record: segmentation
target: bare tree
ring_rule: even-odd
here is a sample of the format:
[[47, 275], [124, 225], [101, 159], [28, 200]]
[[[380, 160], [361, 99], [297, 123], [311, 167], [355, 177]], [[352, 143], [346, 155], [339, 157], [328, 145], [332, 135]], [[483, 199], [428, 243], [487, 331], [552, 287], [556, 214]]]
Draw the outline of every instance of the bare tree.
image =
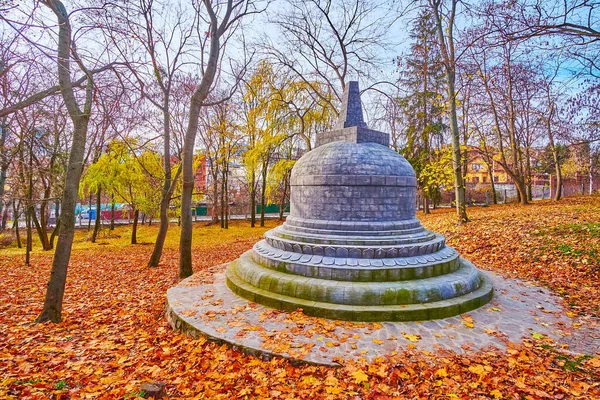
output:
[[455, 50], [455, 42], [454, 33], [457, 10], [459, 0], [428, 0], [427, 3], [434, 17], [440, 51], [445, 71], [447, 88], [447, 100], [450, 130], [452, 142], [454, 182], [455, 190], [455, 199], [458, 222], [463, 223], [468, 222], [468, 218], [466, 210], [466, 194], [461, 161], [461, 146], [456, 105], [457, 101], [457, 93], [455, 88], [457, 57]]
[[[85, 66], [82, 60], [77, 55], [73, 41], [71, 24], [68, 12], [60, 0], [45, 0], [41, 2], [50, 9], [57, 18], [58, 26], [57, 51], [57, 71], [60, 90], [74, 129], [65, 180], [64, 191], [62, 197], [62, 211], [60, 217], [61, 227], [53, 259], [51, 273], [47, 288], [44, 306], [36, 321], [41, 322], [50, 321], [59, 323], [62, 319], [62, 304], [75, 227], [75, 208], [77, 203], [79, 183], [82, 171], [87, 134], [93, 100], [94, 88], [93, 74]], [[79, 101], [74, 89], [74, 85], [71, 79], [71, 68], [73, 60], [86, 76], [86, 86], [83, 106]]]
[[[177, 170], [174, 177], [172, 170], [172, 153], [171, 134], [172, 124], [171, 120], [172, 110], [171, 101], [172, 93], [183, 68], [192, 63], [187, 53], [194, 29], [197, 23], [195, 13], [192, 18], [181, 8], [181, 4], [163, 3], [152, 0], [143, 0], [138, 3], [125, 4], [109, 16], [111, 22], [107, 25], [113, 29], [113, 36], [120, 35], [120, 40], [115, 43], [122, 58], [126, 60], [126, 64], [143, 98], [162, 113], [162, 129], [164, 178], [160, 208], [160, 217], [159, 230], [148, 266], [154, 267], [159, 265], [169, 225], [168, 211], [175, 187], [181, 172], [181, 167]], [[132, 36], [139, 48], [128, 51]], [[134, 60], [134, 56], [145, 61]], [[125, 48], [121, 48], [121, 40], [124, 44]], [[149, 64], [150, 70], [144, 67]], [[174, 12], [169, 11], [175, 6]]]
[[320, 100], [328, 103], [335, 111], [348, 79], [375, 79], [384, 62], [380, 56], [388, 47], [387, 33], [393, 21], [388, 19], [384, 10], [389, 7], [387, 2], [358, 0], [346, 1], [324, 0], [286, 0], [287, 4], [272, 19], [282, 33], [283, 43], [266, 43], [265, 50], [277, 63], [284, 66], [295, 74], [305, 83]]
[[[263, 11], [256, 8], [256, 4], [250, 0], [229, 0], [225, 3], [215, 4], [209, 0], [203, 0], [202, 5], [198, 5], [197, 13], [201, 21], [207, 24], [207, 28], [200, 41], [201, 53], [202, 77], [198, 86], [191, 97], [188, 123], [184, 138], [182, 163], [183, 167], [182, 177], [183, 181], [181, 203], [181, 227], [179, 277], [184, 278], [192, 275], [192, 219], [191, 204], [194, 185], [194, 173], [193, 169], [194, 149], [199, 122], [200, 111], [210, 93], [221, 63], [223, 48], [244, 16]], [[206, 11], [208, 19], [201, 17], [201, 7]]]

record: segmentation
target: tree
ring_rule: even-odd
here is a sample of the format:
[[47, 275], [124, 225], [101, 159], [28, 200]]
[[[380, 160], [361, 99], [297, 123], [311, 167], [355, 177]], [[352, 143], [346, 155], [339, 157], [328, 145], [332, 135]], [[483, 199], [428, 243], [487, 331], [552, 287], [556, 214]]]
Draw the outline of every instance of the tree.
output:
[[[181, 221], [180, 252], [179, 277], [184, 278], [192, 275], [192, 219], [191, 204], [194, 185], [194, 173], [193, 169], [194, 153], [194, 147], [199, 124], [199, 114], [209, 95], [219, 68], [222, 48], [243, 16], [262, 11], [256, 9], [255, 4], [249, 0], [243, 0], [235, 2], [229, 0], [220, 6], [213, 3], [209, 0], [203, 0], [202, 4], [208, 16], [206, 33], [206, 37], [201, 39], [201, 52], [204, 58], [204, 51], [207, 47], [206, 60], [202, 67], [202, 77], [190, 100], [189, 117], [183, 144], [182, 172]], [[200, 14], [200, 8], [196, 11]]]
[[460, 134], [456, 107], [457, 99], [457, 94], [455, 89], [456, 75], [456, 61], [454, 32], [458, 0], [449, 0], [449, 5], [445, 8], [447, 2], [443, 0], [428, 0], [427, 4], [434, 18], [435, 28], [437, 32], [441, 56], [446, 78], [447, 102], [450, 130], [452, 140], [455, 199], [458, 222], [463, 223], [468, 222], [468, 218], [466, 210], [466, 195], [461, 160], [461, 151]]
[[445, 126], [442, 121], [444, 109], [443, 82], [444, 77], [435, 27], [432, 14], [426, 11], [421, 11], [413, 26], [410, 35], [412, 42], [409, 55], [399, 62], [403, 72], [398, 85], [407, 89], [407, 94], [397, 99], [399, 115], [392, 117], [402, 119], [404, 123], [406, 139], [401, 152], [411, 164], [415, 170], [420, 189], [423, 194], [423, 209], [425, 213], [429, 213], [430, 190], [426, 187], [428, 183], [421, 176], [422, 171], [429, 162], [434, 161], [434, 155], [435, 149], [440, 147], [443, 142], [443, 133]]
[[345, 85], [351, 79], [375, 78], [385, 61], [379, 56], [387, 50], [388, 44], [386, 37], [392, 23], [389, 14], [384, 11], [388, 6], [387, 2], [356, 0], [348, 1], [322, 0], [286, 0], [286, 6], [272, 18], [281, 33], [278, 44], [267, 43], [265, 47], [268, 54], [274, 58], [278, 64], [290, 70], [305, 84], [311, 87], [313, 93], [326, 103], [337, 113], [336, 104], [341, 101]]
[[[137, 85], [142, 97], [152, 106], [159, 110], [162, 115], [163, 166], [165, 179], [162, 188], [162, 197], [160, 201], [159, 229], [152, 254], [147, 265], [154, 268], [159, 265], [169, 225], [169, 208], [175, 187], [182, 169], [177, 169], [174, 177], [172, 170], [172, 125], [171, 118], [173, 110], [171, 104], [173, 92], [177, 89], [179, 75], [183, 67], [190, 63], [188, 56], [188, 44], [197, 22], [195, 18], [189, 19], [179, 3], [174, 14], [169, 11], [174, 5], [169, 2], [163, 3], [152, 0], [143, 0], [138, 3], [125, 4], [114, 12], [114, 18], [122, 24], [109, 19], [109, 27], [114, 27], [114, 32], [120, 36], [117, 47]], [[131, 37], [138, 48], [127, 51], [131, 44]], [[152, 67], [148, 70], [143, 66], [148, 65]], [[162, 17], [155, 17], [158, 12]], [[142, 58], [134, 61], [134, 57]]]
[[74, 52], [71, 23], [66, 9], [60, 0], [45, 0], [41, 2], [54, 13], [58, 21], [57, 60], [58, 77], [60, 90], [73, 125], [73, 137], [67, 167], [63, 194], [61, 203], [62, 209], [60, 220], [61, 227], [53, 259], [51, 273], [46, 292], [44, 306], [36, 321], [40, 322], [51, 321], [56, 323], [62, 321], [62, 305], [69, 261], [74, 234], [75, 224], [75, 209], [82, 168], [89, 120], [93, 101], [94, 85], [92, 72], [85, 67], [81, 58], [76, 57], [76, 63], [86, 76], [86, 87], [83, 105], [79, 104], [78, 96], [76, 96], [71, 78], [71, 56]]

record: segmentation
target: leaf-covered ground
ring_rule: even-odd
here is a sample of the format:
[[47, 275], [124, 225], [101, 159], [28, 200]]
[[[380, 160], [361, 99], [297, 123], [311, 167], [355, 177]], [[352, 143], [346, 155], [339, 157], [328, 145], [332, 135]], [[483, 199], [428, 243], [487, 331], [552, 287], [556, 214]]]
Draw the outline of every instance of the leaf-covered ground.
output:
[[[502, 352], [496, 350], [462, 355], [447, 353], [429, 354], [410, 349], [369, 365], [354, 363], [338, 368], [293, 365], [281, 359], [264, 361], [201, 339], [194, 340], [172, 331], [163, 318], [165, 291], [176, 282], [178, 233], [176, 226], [171, 230], [162, 267], [152, 269], [145, 267], [156, 230], [155, 226], [140, 228], [140, 245], [128, 245], [129, 227], [119, 227], [111, 238], [103, 235], [97, 245], [86, 242], [87, 231], [77, 233], [66, 292], [63, 324], [38, 324], [32, 322], [41, 308], [51, 261], [50, 253], [34, 252], [31, 267], [23, 266], [23, 252], [13, 247], [0, 252], [0, 398], [129, 398], [139, 396], [142, 382], [165, 381], [169, 397], [176, 398], [261, 398], [452, 399], [537, 399], [600, 398], [600, 359], [592, 356], [571, 356], [542, 341], [525, 340]], [[600, 272], [600, 197], [567, 199], [559, 203], [543, 202], [525, 207], [513, 205], [469, 209], [472, 223], [456, 228], [451, 210], [437, 210], [431, 215], [418, 215], [427, 227], [447, 235], [449, 243], [482, 268], [532, 281], [548, 287], [565, 298], [570, 316], [592, 322], [599, 314], [600, 289], [597, 283]], [[235, 222], [229, 231], [199, 225], [194, 232], [195, 269], [209, 279], [213, 271], [210, 267], [235, 258], [252, 245], [266, 230]]]

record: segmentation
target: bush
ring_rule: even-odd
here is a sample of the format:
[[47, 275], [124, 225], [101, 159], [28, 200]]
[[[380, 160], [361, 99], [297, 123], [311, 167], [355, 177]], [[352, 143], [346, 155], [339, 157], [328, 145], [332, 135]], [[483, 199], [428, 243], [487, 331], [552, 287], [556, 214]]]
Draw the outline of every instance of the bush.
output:
[[0, 232], [0, 249], [6, 248], [12, 246], [16, 239], [15, 238], [14, 233], [10, 232]]

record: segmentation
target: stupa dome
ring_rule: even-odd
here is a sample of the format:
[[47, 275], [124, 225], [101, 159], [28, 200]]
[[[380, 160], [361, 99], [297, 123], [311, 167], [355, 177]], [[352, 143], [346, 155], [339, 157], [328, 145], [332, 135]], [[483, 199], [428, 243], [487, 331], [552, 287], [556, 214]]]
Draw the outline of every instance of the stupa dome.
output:
[[[411, 220], [415, 219], [416, 189], [416, 180], [413, 168], [401, 155], [378, 143], [359, 143], [341, 140], [322, 145], [303, 156], [293, 168], [291, 178], [292, 189], [290, 223], [302, 219], [311, 219], [331, 221], [345, 221], [389, 223]], [[296, 191], [295, 187], [304, 187]]]

